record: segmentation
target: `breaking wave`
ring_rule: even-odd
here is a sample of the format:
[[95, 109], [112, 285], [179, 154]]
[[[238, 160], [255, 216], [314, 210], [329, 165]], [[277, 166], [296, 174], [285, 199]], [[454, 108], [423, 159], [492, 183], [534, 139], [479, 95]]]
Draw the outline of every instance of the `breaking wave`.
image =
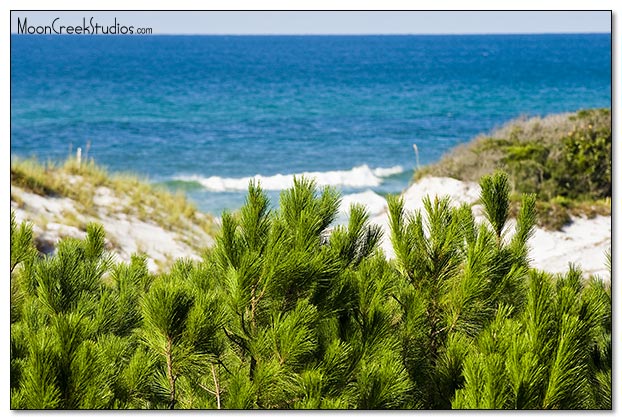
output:
[[197, 175], [179, 176], [174, 177], [174, 181], [179, 181], [200, 184], [204, 189], [215, 192], [240, 191], [246, 190], [251, 180], [258, 182], [264, 190], [281, 190], [289, 188], [293, 185], [294, 177], [304, 177], [314, 179], [318, 186], [335, 186], [357, 188], [376, 187], [382, 184], [382, 179], [405, 172], [401, 165], [388, 168], [370, 168], [366, 164], [343, 171], [307, 172], [295, 174], [279, 174], [268, 176], [258, 174], [252, 177], [230, 178], [215, 176], [206, 177]]

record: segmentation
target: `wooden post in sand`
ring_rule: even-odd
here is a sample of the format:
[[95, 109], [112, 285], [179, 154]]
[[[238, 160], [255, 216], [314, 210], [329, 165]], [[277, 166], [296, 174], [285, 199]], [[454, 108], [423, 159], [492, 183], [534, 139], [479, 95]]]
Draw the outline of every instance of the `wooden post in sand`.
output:
[[416, 170], [419, 170], [419, 157], [417, 145], [414, 143], [413, 142], [413, 147], [416, 157]]
[[91, 142], [92, 141], [88, 140], [86, 146], [84, 155], [84, 159], [87, 163], [88, 165], [88, 154], [91, 146]]

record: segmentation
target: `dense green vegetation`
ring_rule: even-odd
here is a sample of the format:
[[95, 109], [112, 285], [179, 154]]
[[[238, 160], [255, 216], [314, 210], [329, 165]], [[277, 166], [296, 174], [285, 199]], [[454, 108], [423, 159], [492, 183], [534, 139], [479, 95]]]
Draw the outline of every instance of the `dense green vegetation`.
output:
[[510, 184], [514, 194], [537, 193], [540, 223], [546, 227], [557, 229], [569, 221], [571, 215], [585, 215], [592, 217], [597, 214], [610, 214], [611, 209], [612, 173], [611, 148], [612, 144], [611, 113], [609, 109], [594, 109], [568, 114], [514, 121], [487, 136], [481, 136], [466, 144], [456, 148], [435, 164], [425, 167], [416, 173], [417, 178], [428, 175], [453, 177], [458, 179], [477, 182], [480, 177], [497, 169], [501, 169], [509, 174]]
[[317, 190], [312, 182], [299, 178], [292, 189], [282, 192], [279, 211], [273, 210], [259, 186], [250, 185], [245, 206], [236, 215], [224, 214], [216, 245], [201, 262], [178, 260], [169, 272], [155, 276], [148, 273], [144, 259], [136, 255], [129, 264], [114, 264], [104, 249], [104, 229], [90, 224], [85, 240], [62, 240], [54, 256], [39, 256], [33, 246], [31, 226], [11, 221], [11, 408], [358, 408], [362, 409], [391, 408], [441, 409], [458, 408], [538, 409], [611, 408], [611, 296], [609, 283], [595, 277], [585, 281], [576, 267], [561, 277], [530, 269], [526, 244], [536, 221], [534, 195], [523, 195], [515, 233], [506, 229], [511, 186], [505, 173], [482, 178], [482, 198], [488, 221], [478, 225], [468, 205], [453, 209], [446, 198], [427, 199], [424, 213], [407, 214], [399, 197], [389, 199], [391, 235], [397, 258], [389, 262], [377, 248], [381, 230], [369, 224], [365, 208], [353, 206], [348, 225], [327, 231], [337, 214], [339, 195], [331, 189]]

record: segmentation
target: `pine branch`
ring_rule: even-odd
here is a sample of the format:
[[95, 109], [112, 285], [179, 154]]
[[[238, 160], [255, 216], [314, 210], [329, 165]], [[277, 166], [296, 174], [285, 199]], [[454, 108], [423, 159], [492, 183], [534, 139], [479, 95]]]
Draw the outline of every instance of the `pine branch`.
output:
[[483, 177], [480, 182], [481, 190], [481, 194], [480, 198], [484, 206], [484, 210], [486, 217], [491, 224], [499, 241], [501, 240], [502, 234], [509, 212], [509, 199], [510, 189], [507, 175], [503, 172], [497, 172], [492, 175]]
[[241, 348], [249, 352], [250, 350], [246, 344], [245, 344], [244, 340], [239, 337], [237, 337], [234, 333], [230, 333], [224, 326], [223, 330], [225, 334], [230, 340], [236, 344]]
[[166, 350], [167, 376], [169, 383], [170, 394], [169, 405], [169, 409], [174, 409], [176, 401], [176, 375], [173, 375], [172, 345], [172, 339], [167, 337]]
[[220, 388], [214, 367], [214, 363], [211, 363], [211, 370], [214, 383], [215, 387], [215, 394], [217, 401], [217, 408], [219, 409], [221, 408], [220, 395]]

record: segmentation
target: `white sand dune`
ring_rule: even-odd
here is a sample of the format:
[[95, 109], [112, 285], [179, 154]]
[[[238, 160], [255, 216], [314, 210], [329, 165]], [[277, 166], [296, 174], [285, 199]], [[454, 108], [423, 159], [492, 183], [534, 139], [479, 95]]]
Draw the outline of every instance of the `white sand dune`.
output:
[[[25, 220], [33, 223], [33, 232], [39, 248], [45, 252], [52, 252], [59, 239], [67, 237], [84, 238], [85, 234], [83, 227], [90, 222], [103, 224], [106, 234], [106, 244], [109, 251], [120, 261], [129, 261], [133, 253], [146, 254], [148, 267], [152, 272], [157, 271], [159, 265], [167, 265], [179, 258], [200, 259], [196, 250], [213, 245], [213, 239], [199, 227], [186, 220], [187, 230], [182, 234], [165, 229], [153, 221], [139, 219], [135, 216], [124, 213], [122, 205], [127, 198], [117, 196], [110, 188], [100, 187], [93, 192], [94, 215], [87, 216], [80, 213], [75, 202], [69, 198], [47, 197], [27, 192], [13, 185], [10, 193], [19, 198], [20, 204], [14, 201], [10, 202], [18, 223]], [[76, 220], [80, 226], [75, 226]], [[66, 218], [71, 214], [71, 219]]]

